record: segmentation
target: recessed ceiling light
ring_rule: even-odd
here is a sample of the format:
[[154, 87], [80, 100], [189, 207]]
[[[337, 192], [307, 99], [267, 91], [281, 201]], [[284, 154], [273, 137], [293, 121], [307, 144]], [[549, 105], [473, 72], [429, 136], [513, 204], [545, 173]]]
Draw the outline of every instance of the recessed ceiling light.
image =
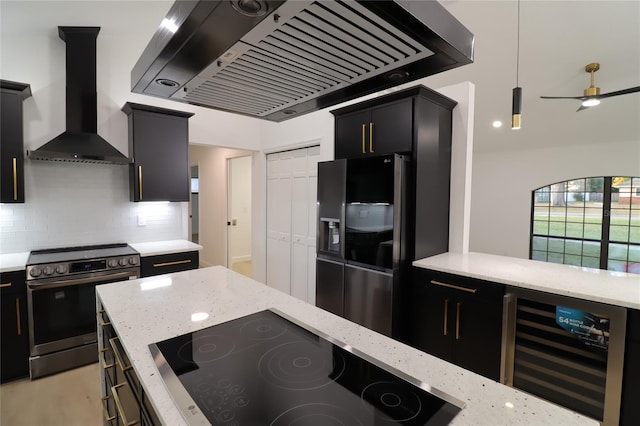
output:
[[497, 120], [492, 123], [492, 124], [494, 128], [500, 128], [502, 126], [502, 122], [498, 120]]

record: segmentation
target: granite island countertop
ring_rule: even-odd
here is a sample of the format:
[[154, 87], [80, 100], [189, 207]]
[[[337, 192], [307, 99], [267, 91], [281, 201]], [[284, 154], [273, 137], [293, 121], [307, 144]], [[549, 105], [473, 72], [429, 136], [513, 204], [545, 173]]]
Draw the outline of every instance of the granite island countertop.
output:
[[[98, 300], [106, 311], [127, 355], [135, 369], [145, 391], [160, 418], [165, 424], [174, 426], [186, 424], [166, 389], [148, 348], [149, 344], [201, 329], [263, 310], [273, 308], [408, 375], [464, 402], [466, 406], [453, 420], [452, 425], [559, 425], [598, 424], [598, 422], [458, 367], [308, 304], [251, 279], [219, 266], [129, 281], [101, 285], [97, 287]], [[192, 321], [192, 313], [205, 313], [209, 316], [203, 321]]]
[[628, 308], [640, 309], [640, 275], [628, 273], [550, 263], [540, 261], [472, 252], [467, 253], [445, 253], [414, 261], [412, 266], [505, 284], [509, 286], [539, 291]]

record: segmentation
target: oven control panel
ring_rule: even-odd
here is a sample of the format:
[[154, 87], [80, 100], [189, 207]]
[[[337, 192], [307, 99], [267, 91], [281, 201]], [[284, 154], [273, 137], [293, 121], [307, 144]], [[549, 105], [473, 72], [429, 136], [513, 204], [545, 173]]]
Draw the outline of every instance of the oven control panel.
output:
[[110, 258], [85, 260], [69, 262], [44, 264], [40, 265], [31, 265], [27, 266], [27, 280], [40, 279], [61, 276], [73, 275], [83, 273], [124, 269], [139, 267], [140, 259], [140, 255], [135, 255], [119, 256]]

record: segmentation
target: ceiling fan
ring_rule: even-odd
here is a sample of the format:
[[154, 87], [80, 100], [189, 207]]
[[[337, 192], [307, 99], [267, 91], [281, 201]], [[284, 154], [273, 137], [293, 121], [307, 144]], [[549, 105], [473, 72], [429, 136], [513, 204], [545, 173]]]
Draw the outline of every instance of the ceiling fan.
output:
[[594, 81], [594, 73], [600, 69], [600, 63], [591, 63], [585, 66], [585, 72], [590, 73], [591, 79], [590, 86], [584, 90], [584, 95], [582, 96], [569, 97], [557, 96], [541, 96], [542, 99], [572, 99], [581, 100], [582, 102], [581, 106], [577, 109], [577, 112], [599, 104], [601, 99], [616, 96], [638, 92], [640, 91], [640, 86], [633, 87], [608, 93], [600, 94], [600, 88], [595, 86]]

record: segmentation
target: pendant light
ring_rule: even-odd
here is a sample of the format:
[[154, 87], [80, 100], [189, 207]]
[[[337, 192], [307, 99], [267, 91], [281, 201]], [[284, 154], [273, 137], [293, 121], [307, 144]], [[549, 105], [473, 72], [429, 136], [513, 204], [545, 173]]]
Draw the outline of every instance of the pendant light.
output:
[[518, 5], [517, 22], [517, 47], [516, 70], [516, 87], [512, 91], [512, 129], [516, 130], [521, 128], [522, 97], [522, 89], [519, 85], [519, 60], [520, 38], [520, 0], [518, 0], [517, 5]]

